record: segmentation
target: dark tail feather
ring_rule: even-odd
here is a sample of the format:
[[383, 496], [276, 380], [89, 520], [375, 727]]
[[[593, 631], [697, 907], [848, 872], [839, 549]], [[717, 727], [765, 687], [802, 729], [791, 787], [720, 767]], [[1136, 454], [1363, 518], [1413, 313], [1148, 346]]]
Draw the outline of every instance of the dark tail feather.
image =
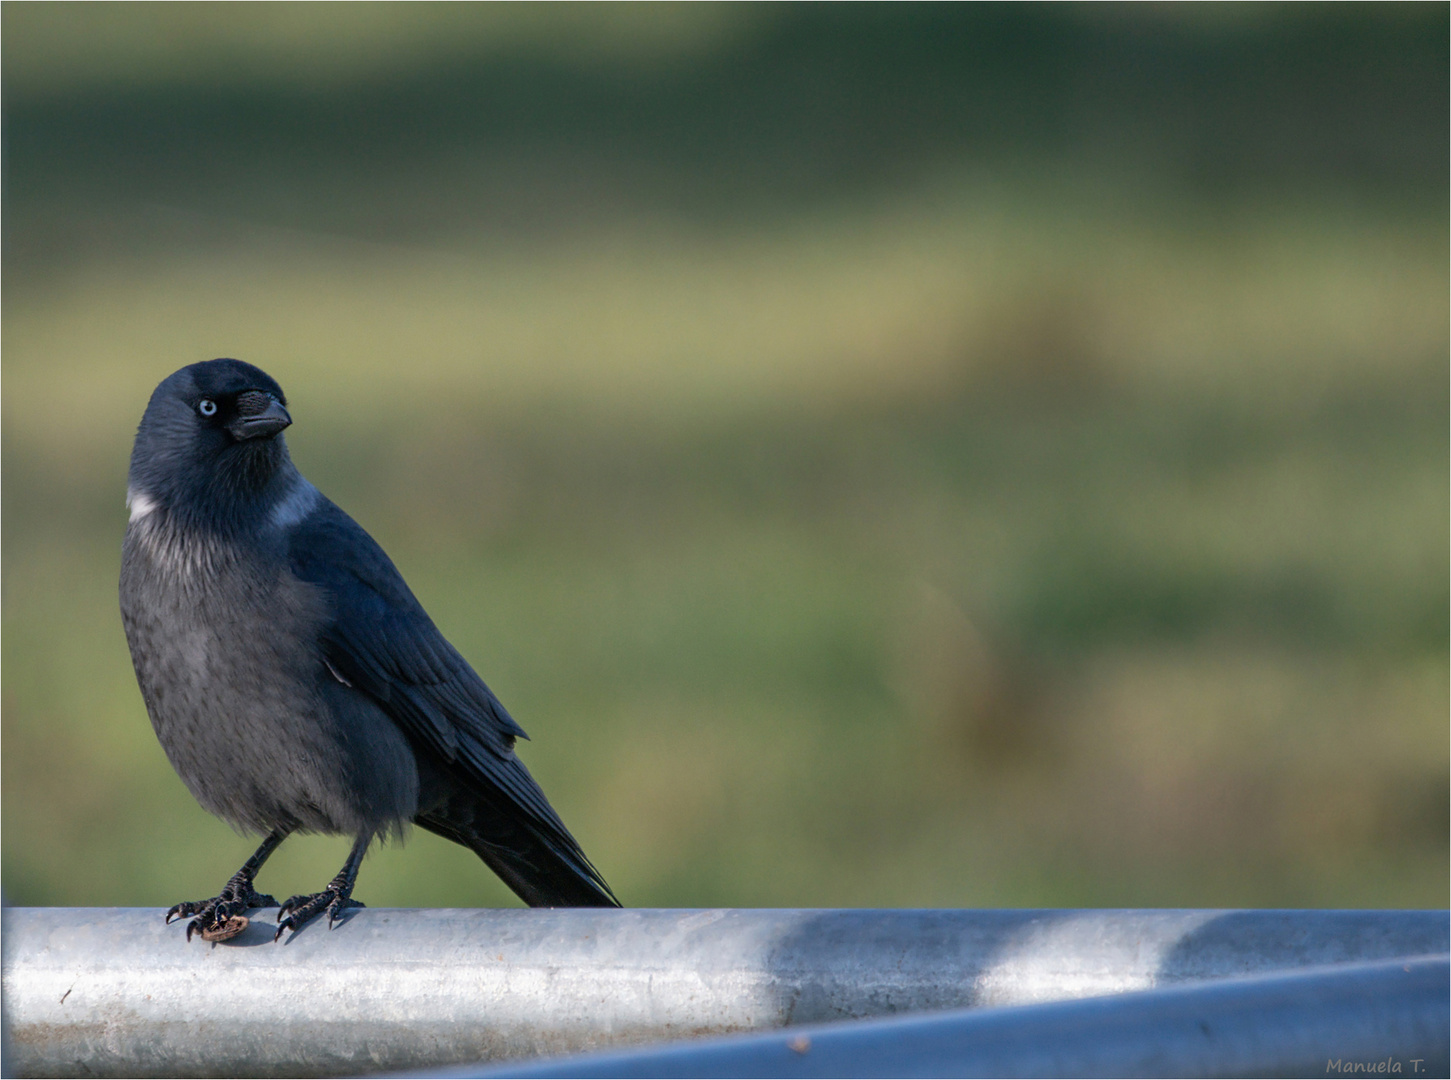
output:
[[420, 827], [473, 850], [519, 897], [532, 907], [618, 907], [622, 906], [568, 831], [556, 822], [535, 822], [524, 820], [518, 807], [508, 804], [501, 806], [474, 790], [461, 790], [415, 820]]

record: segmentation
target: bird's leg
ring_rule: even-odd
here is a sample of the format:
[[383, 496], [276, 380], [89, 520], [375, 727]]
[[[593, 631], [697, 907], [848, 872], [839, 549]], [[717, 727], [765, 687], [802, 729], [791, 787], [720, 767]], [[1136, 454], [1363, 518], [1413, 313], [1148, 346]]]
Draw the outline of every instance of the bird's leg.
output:
[[367, 906], [351, 897], [362, 860], [371, 840], [370, 834], [357, 838], [343, 868], [324, 891], [318, 894], [294, 896], [281, 905], [278, 918], [279, 926], [274, 941], [288, 930], [297, 931], [324, 910], [328, 912], [330, 929], [347, 908]]
[[197, 916], [187, 926], [187, 941], [196, 931], [207, 941], [226, 941], [246, 928], [248, 921], [243, 914], [247, 909], [277, 906], [277, 901], [270, 895], [257, 893], [253, 886], [254, 878], [266, 860], [289, 834], [289, 830], [278, 829], [269, 834], [257, 850], [228, 882], [218, 896], [209, 900], [177, 903], [167, 912], [166, 923], [189, 916]]

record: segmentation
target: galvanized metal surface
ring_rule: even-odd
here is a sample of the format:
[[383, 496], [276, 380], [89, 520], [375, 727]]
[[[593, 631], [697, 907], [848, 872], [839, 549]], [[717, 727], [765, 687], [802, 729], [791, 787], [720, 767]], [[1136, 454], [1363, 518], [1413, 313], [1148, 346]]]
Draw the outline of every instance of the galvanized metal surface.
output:
[[1445, 956], [1369, 965], [1342, 965], [1287, 975], [1225, 980], [1092, 999], [810, 1027], [624, 1053], [586, 1055], [496, 1068], [455, 1068], [429, 1074], [436, 1077], [640, 1077], [1269, 1077], [1356, 1074], [1447, 1077], [1451, 1032], [1451, 962]]
[[11, 1035], [9, 1072], [38, 1076], [325, 1076], [573, 1053], [691, 1037], [967, 1006], [1021, 1004], [1141, 990], [1195, 980], [1448, 951], [1448, 924], [1445, 912], [1302, 911], [624, 910], [360, 910], [331, 932], [320, 923], [274, 945], [265, 912], [240, 936], [221, 946], [186, 940], [182, 925], [164, 926], [155, 909], [10, 909], [3, 912], [4, 1008]]

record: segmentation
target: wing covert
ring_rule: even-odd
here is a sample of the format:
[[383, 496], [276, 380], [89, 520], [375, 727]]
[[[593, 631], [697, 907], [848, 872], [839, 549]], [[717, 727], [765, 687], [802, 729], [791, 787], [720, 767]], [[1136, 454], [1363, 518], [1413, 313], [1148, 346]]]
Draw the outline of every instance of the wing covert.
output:
[[331, 615], [321, 634], [327, 663], [350, 684], [372, 697], [401, 725], [448, 760], [483, 766], [481, 750], [494, 759], [510, 756], [515, 737], [528, 737], [474, 670], [441, 634], [381, 547], [337, 506], [323, 498], [314, 512], [290, 531], [288, 556], [293, 574], [324, 591]]
[[294, 575], [322, 590], [331, 610], [321, 635], [324, 658], [336, 675], [372, 698], [405, 732], [450, 764], [490, 801], [501, 795], [520, 810], [528, 837], [520, 850], [485, 838], [473, 845], [454, 822], [434, 812], [417, 820], [425, 827], [472, 847], [524, 897], [551, 871], [537, 862], [542, 858], [567, 869], [564, 880], [585, 889], [584, 894], [570, 893], [572, 903], [619, 903], [562, 822], [513, 750], [515, 739], [528, 737], [474, 670], [438, 630], [381, 547], [338, 506], [321, 497], [315, 509], [288, 532], [288, 559]]

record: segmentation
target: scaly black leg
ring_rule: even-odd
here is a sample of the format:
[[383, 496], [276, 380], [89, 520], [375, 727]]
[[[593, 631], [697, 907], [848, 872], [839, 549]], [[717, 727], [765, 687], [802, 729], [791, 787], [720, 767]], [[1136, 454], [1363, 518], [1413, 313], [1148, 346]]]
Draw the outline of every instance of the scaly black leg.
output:
[[187, 926], [187, 941], [198, 931], [204, 940], [216, 942], [234, 937], [247, 927], [248, 921], [243, 913], [249, 909], [277, 906], [277, 901], [269, 895], [257, 893], [253, 886], [254, 878], [266, 860], [289, 834], [287, 830], [276, 830], [269, 835], [253, 855], [229, 881], [217, 897], [204, 901], [178, 903], [167, 912], [166, 923], [189, 916], [197, 916]]
[[286, 930], [297, 931], [324, 910], [328, 912], [330, 929], [347, 908], [367, 906], [350, 898], [362, 860], [372, 837], [365, 835], [357, 839], [343, 868], [324, 891], [318, 894], [293, 896], [282, 905], [278, 915], [279, 926], [274, 940], [279, 939]]

